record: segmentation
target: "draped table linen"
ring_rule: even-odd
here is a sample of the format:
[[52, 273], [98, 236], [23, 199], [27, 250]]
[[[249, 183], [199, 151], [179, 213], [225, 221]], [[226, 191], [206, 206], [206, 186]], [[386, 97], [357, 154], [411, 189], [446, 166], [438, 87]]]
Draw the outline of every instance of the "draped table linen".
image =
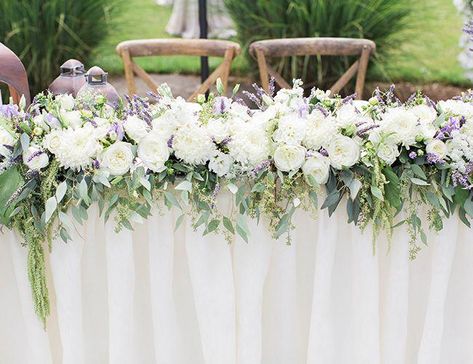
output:
[[297, 211], [294, 221], [296, 228], [291, 233], [291, 245], [286, 244], [284, 235], [279, 241], [273, 240], [264, 223], [247, 220], [251, 233], [248, 244], [236, 236], [230, 245], [219, 233], [202, 236], [202, 229], [193, 230], [188, 219], [175, 231], [174, 224], [179, 214], [176, 210], [157, 212], [134, 231], [123, 230], [117, 233], [113, 219], [104, 224], [96, 208], [91, 208], [87, 224], [75, 228], [72, 242], [55, 241], [47, 263], [52, 313], [45, 331], [34, 313], [26, 266], [27, 252], [14, 232], [5, 231], [0, 237], [0, 363], [14, 364], [81, 363], [237, 364], [368, 363], [473, 363], [473, 357], [473, 263], [473, 244], [471, 232], [455, 217], [445, 221], [443, 232], [428, 234], [429, 247], [425, 247], [414, 262], [408, 260], [408, 233], [404, 227], [396, 229], [390, 243], [381, 235], [377, 241], [377, 253], [373, 256], [372, 233], [346, 223], [346, 214], [341, 207], [329, 218], [326, 210], [320, 211], [316, 220], [309, 212]]

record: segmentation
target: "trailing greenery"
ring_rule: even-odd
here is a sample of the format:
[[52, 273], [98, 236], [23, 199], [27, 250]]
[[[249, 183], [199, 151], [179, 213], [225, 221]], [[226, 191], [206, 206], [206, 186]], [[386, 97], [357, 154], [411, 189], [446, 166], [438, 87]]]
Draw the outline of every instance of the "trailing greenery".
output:
[[[112, 107], [102, 94], [86, 94], [76, 99], [69, 95], [38, 94], [29, 109], [22, 105], [0, 105], [0, 224], [18, 231], [28, 251], [28, 272], [36, 313], [45, 324], [49, 311], [48, 289], [44, 261], [53, 239], [70, 241], [74, 225], [87, 222], [89, 208], [95, 204], [106, 221], [113, 218], [117, 230], [130, 229], [150, 216], [157, 209], [172, 208], [179, 213], [175, 228], [185, 223], [204, 234], [221, 233], [229, 243], [237, 236], [250, 244], [252, 237], [247, 222], [249, 218], [264, 222], [273, 238], [291, 243], [294, 213], [300, 208], [315, 216], [319, 209], [327, 209], [329, 216], [344, 204], [348, 221], [362, 228], [373, 227], [373, 253], [377, 236], [384, 231], [389, 236], [398, 225], [406, 224], [409, 237], [410, 258], [414, 258], [428, 241], [427, 229], [437, 231], [443, 229], [443, 219], [456, 214], [467, 227], [473, 217], [473, 91], [453, 99], [435, 103], [420, 93], [413, 94], [404, 104], [396, 98], [393, 86], [386, 92], [376, 91], [370, 101], [356, 101], [353, 96], [344, 99], [314, 88], [306, 98], [300, 80], [295, 80], [293, 89], [281, 89], [276, 95], [268, 94], [256, 86], [256, 94], [246, 94], [260, 109], [251, 110], [235, 97], [236, 87], [231, 98], [223, 97], [223, 84], [219, 79], [216, 86], [218, 94], [200, 95], [195, 104], [172, 96], [168, 85], [162, 85], [156, 94], [151, 94], [153, 101], [135, 96]], [[221, 192], [225, 192], [230, 208], [220, 208]], [[421, 220], [422, 210], [428, 218]]]
[[27, 70], [31, 89], [33, 95], [45, 89], [58, 74], [60, 65], [68, 59], [75, 58], [83, 61], [87, 59], [93, 49], [107, 34], [110, 12], [117, 0], [1, 0], [0, 5], [0, 40], [17, 54], [23, 62]]
[[[399, 47], [399, 42], [405, 39], [403, 35], [408, 25], [407, 20], [412, 7], [410, 0], [255, 0], [225, 0], [226, 5], [229, 10], [238, 29], [238, 38], [243, 45], [248, 46], [251, 42], [263, 39], [305, 37], [336, 37], [365, 38], [373, 40], [377, 46], [377, 58], [383, 62], [391, 49]], [[343, 74], [354, 60], [350, 58], [330, 57], [291, 57], [283, 60], [274, 60], [274, 63], [288, 81], [300, 77], [308, 87], [315, 84], [320, 88], [328, 88]]]

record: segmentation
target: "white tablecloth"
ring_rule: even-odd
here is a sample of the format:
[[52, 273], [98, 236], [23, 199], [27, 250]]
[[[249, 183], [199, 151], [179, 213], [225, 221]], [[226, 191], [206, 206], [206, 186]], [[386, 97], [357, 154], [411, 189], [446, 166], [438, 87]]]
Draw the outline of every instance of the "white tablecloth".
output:
[[216, 234], [205, 237], [191, 229], [188, 222], [174, 233], [174, 214], [156, 215], [134, 232], [125, 231], [115, 234], [113, 220], [105, 225], [94, 210], [90, 211], [88, 224], [78, 228], [71, 243], [55, 242], [48, 264], [51, 284], [52, 314], [45, 332], [33, 312], [30, 289], [26, 273], [26, 251], [10, 231], [0, 235], [0, 364], [83, 363], [238, 364], [361, 363], [411, 363], [430, 364], [473, 363], [473, 234], [455, 218], [448, 221], [439, 236], [430, 235], [430, 247], [424, 249], [415, 261], [408, 262], [407, 233], [401, 228], [395, 233], [390, 254], [386, 253], [386, 239], [379, 239], [377, 256], [373, 256], [370, 231], [363, 234], [355, 226], [345, 224], [345, 213], [342, 208], [330, 218], [322, 211], [316, 221], [305, 213], [298, 212], [292, 246], [271, 239], [264, 226], [249, 222], [252, 234], [248, 244], [237, 238], [231, 246]]

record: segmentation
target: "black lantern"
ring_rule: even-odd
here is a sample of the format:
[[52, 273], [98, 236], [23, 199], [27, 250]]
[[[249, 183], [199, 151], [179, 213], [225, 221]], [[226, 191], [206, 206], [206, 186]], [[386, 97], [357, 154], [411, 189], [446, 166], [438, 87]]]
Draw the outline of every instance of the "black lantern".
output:
[[48, 88], [51, 93], [55, 95], [64, 94], [70, 94], [75, 97], [80, 89], [86, 82], [84, 77], [85, 71], [84, 65], [80, 61], [73, 59], [68, 59], [60, 68], [60, 74], [51, 84]]
[[89, 94], [98, 94], [102, 95], [107, 98], [107, 103], [112, 106], [117, 106], [120, 100], [120, 96], [115, 89], [111, 84], [107, 82], [108, 73], [104, 72], [100, 67], [94, 66], [89, 70], [85, 76], [86, 82], [81, 88], [78, 93], [78, 96]]

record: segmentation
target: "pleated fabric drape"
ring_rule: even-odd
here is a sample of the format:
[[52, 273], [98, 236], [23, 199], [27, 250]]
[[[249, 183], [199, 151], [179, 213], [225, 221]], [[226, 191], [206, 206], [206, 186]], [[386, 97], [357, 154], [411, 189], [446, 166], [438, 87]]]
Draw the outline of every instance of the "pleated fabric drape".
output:
[[54, 241], [48, 264], [52, 313], [46, 332], [34, 314], [26, 266], [27, 252], [14, 233], [6, 231], [0, 236], [0, 363], [130, 364], [135, 363], [180, 364], [242, 364], [411, 363], [428, 364], [473, 363], [473, 235], [456, 217], [446, 221], [443, 232], [428, 235], [429, 244], [413, 262], [408, 261], [408, 232], [403, 228], [396, 229], [387, 252], [388, 241], [382, 236], [377, 241], [377, 253], [373, 256], [371, 231], [361, 232], [357, 227], [346, 224], [346, 215], [342, 208], [329, 218], [325, 209], [316, 219], [307, 212], [297, 212], [291, 246], [284, 239], [273, 241], [264, 224], [248, 221], [251, 234], [249, 244], [237, 237], [229, 245], [221, 235], [202, 236], [201, 230], [193, 231], [188, 220], [175, 232], [176, 211], [156, 214], [133, 231], [116, 232], [113, 219], [104, 224], [96, 209], [90, 209], [88, 222], [74, 231], [72, 242]]

